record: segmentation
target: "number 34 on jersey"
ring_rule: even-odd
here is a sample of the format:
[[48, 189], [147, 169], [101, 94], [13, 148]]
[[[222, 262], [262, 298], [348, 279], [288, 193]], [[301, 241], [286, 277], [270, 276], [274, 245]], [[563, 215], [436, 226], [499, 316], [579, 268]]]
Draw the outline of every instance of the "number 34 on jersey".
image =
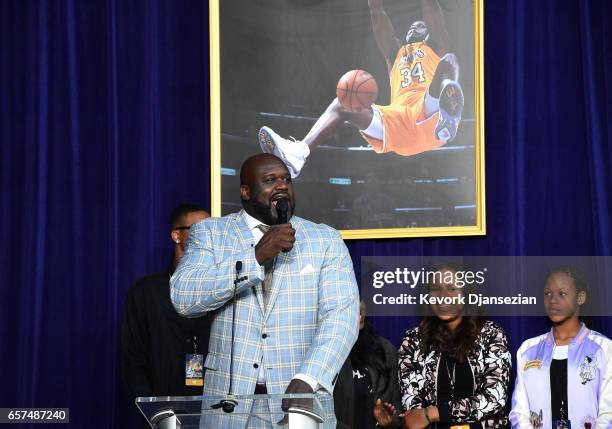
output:
[[422, 66], [421, 62], [416, 62], [412, 68], [408, 67], [400, 67], [399, 72], [403, 79], [401, 82], [401, 87], [405, 88], [409, 86], [413, 83], [413, 78], [415, 82], [422, 83], [426, 82], [425, 72]]

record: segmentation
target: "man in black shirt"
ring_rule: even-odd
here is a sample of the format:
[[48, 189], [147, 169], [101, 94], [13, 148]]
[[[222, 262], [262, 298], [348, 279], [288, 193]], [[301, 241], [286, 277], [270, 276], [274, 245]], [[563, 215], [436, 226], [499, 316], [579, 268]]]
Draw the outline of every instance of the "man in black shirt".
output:
[[[207, 354], [210, 326], [210, 317], [186, 318], [179, 315], [173, 307], [170, 297], [169, 279], [183, 254], [188, 240], [189, 229], [192, 225], [209, 217], [208, 213], [200, 206], [189, 204], [183, 204], [174, 209], [171, 216], [171, 237], [174, 244], [174, 257], [167, 271], [149, 275], [139, 280], [129, 289], [125, 305], [120, 341], [121, 365], [123, 384], [131, 398], [153, 396], [193, 396], [203, 394], [201, 367]], [[187, 364], [191, 362], [191, 368], [187, 372]]]

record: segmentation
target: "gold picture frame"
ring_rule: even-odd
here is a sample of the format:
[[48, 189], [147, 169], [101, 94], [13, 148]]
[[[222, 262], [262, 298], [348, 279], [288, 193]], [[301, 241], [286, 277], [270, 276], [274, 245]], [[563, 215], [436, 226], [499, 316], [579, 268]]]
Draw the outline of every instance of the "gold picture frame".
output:
[[[376, 48], [373, 35], [365, 34], [363, 13], [368, 11], [368, 0], [319, 1], [283, 0], [211, 0], [209, 4], [210, 22], [210, 52], [211, 210], [213, 217], [239, 210], [238, 167], [249, 153], [258, 153], [257, 130], [267, 120], [292, 121], [286, 128], [307, 126], [301, 122], [316, 121], [316, 114], [295, 114], [282, 108], [261, 110], [258, 104], [263, 97], [268, 106], [280, 106], [272, 100], [276, 96], [283, 98], [297, 86], [283, 82], [284, 67], [271, 68], [265, 58], [273, 58], [272, 63], [280, 63], [277, 57], [267, 55], [267, 41], [284, 40], [283, 52], [297, 53], [306, 65], [305, 78], [311, 79], [313, 91], [330, 92], [329, 81], [325, 90], [312, 78], [313, 70], [323, 69], [320, 74], [329, 80], [338, 78], [345, 70], [362, 68], [362, 64], [384, 62]], [[395, 154], [374, 155], [370, 147], [363, 146], [340, 149], [326, 144], [326, 152], [319, 156], [322, 171], [323, 163], [336, 156], [327, 172], [303, 185], [298, 177], [295, 185], [313, 190], [309, 193], [296, 188], [298, 207], [296, 214], [301, 216], [301, 207], [307, 207], [306, 219], [331, 224], [347, 239], [411, 237], [470, 236], [486, 234], [485, 190], [484, 119], [483, 0], [464, 0], [461, 11], [445, 9], [443, 0], [434, 0], [442, 12], [454, 19], [447, 32], [470, 33], [462, 24], [473, 20], [473, 39], [467, 41], [463, 47], [467, 59], [473, 54], [473, 60], [462, 66], [469, 71], [457, 80], [462, 83], [466, 109], [459, 127], [457, 138], [461, 137], [466, 144], [446, 144], [440, 152], [432, 151], [412, 157], [405, 157]], [[352, 200], [347, 190], [366, 186], [365, 172], [358, 163], [348, 159], [354, 156], [366, 158], [368, 168], [380, 159], [393, 165], [390, 172], [423, 170], [423, 177], [434, 177], [420, 181], [412, 177], [374, 178], [378, 190], [381, 182], [385, 190], [400, 189], [382, 202], [404, 200], [395, 205], [407, 206], [406, 201], [422, 198], [420, 192], [427, 198], [417, 207], [393, 207], [389, 210], [394, 217], [390, 228], [380, 221], [380, 226], [370, 227], [368, 221], [351, 221], [327, 222], [328, 218], [317, 216], [317, 195], [325, 193], [326, 209], [339, 214], [339, 220], [346, 213], [356, 212], [357, 197]], [[363, 53], [354, 54], [355, 65], [344, 58], [329, 56], [324, 39], [328, 34], [329, 44], [337, 43], [339, 52], [345, 53], [350, 45], [344, 35], [329, 37], [335, 29], [335, 23], [345, 22], [363, 48]], [[402, 13], [404, 2], [412, 15], [423, 0], [387, 0], [384, 5], [387, 15]], [[360, 179], [329, 177], [331, 186], [325, 182], [339, 164], [344, 159], [355, 172], [361, 174]], [[294, 110], [323, 111], [326, 105], [313, 102], [311, 107], [291, 106]], [[379, 95], [388, 82], [382, 82], [385, 73], [374, 73], [379, 85]], [[451, 178], [441, 177], [440, 171], [452, 171], [455, 167], [461, 171]], [[308, 85], [300, 87], [302, 99], [311, 100]], [[307, 50], [299, 51], [299, 45], [313, 46], [313, 60]], [[340, 194], [347, 202], [333, 200], [337, 188], [346, 194]], [[245, 68], [247, 79], [235, 79], [240, 68]], [[299, 66], [287, 66], [286, 73], [293, 77]], [[345, 130], [352, 140], [359, 139], [359, 133]], [[313, 17], [302, 26], [295, 20], [306, 19], [311, 11]], [[347, 20], [342, 19], [342, 3], [347, 5]], [[387, 171], [381, 161], [378, 171], [384, 175]], [[313, 37], [314, 42], [308, 42], [301, 32]], [[306, 203], [300, 206], [301, 196], [307, 193]], [[288, 23], [278, 17], [285, 12]], [[230, 166], [224, 163], [236, 154]], [[368, 200], [368, 193], [364, 193], [360, 201]], [[243, 46], [253, 42], [257, 48]], [[360, 23], [351, 27], [350, 20]], [[224, 131], [221, 124], [233, 130]], [[276, 45], [269, 49], [279, 51]], [[383, 104], [388, 100], [376, 100]], [[322, 30], [316, 27], [321, 22]]]

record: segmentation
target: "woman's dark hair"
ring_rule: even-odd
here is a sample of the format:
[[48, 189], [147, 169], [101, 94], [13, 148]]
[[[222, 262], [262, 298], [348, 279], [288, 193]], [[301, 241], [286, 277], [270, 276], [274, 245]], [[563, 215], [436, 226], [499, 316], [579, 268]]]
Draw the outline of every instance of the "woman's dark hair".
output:
[[469, 354], [474, 348], [476, 341], [484, 323], [484, 318], [477, 316], [464, 316], [456, 331], [451, 331], [442, 320], [435, 316], [425, 316], [419, 324], [419, 330], [420, 340], [423, 347], [427, 352], [434, 350], [441, 353], [444, 353], [460, 362], [464, 362]]
[[365, 319], [364, 328], [360, 331], [356, 342], [351, 350], [350, 357], [353, 366], [373, 368], [379, 375], [379, 381], [377, 386], [372, 386], [379, 392], [385, 390], [390, 382], [389, 375], [392, 369], [388, 366], [383, 345], [371, 324], [367, 319]]
[[[436, 351], [440, 353], [444, 353], [460, 362], [464, 362], [468, 356], [473, 350], [485, 320], [480, 313], [477, 307], [473, 305], [466, 304], [463, 309], [462, 319], [456, 331], [452, 331], [448, 328], [446, 323], [437, 317], [428, 304], [424, 311], [424, 316], [419, 325], [419, 334], [421, 345], [426, 352]], [[443, 270], [447, 270], [455, 272], [464, 271], [463, 267], [459, 264], [450, 262], [451, 263], [441, 263], [435, 264], [428, 268], [428, 272], [437, 272]], [[475, 291], [471, 284], [466, 284], [463, 288], [465, 296]], [[430, 282], [425, 288], [429, 291], [432, 285]]]

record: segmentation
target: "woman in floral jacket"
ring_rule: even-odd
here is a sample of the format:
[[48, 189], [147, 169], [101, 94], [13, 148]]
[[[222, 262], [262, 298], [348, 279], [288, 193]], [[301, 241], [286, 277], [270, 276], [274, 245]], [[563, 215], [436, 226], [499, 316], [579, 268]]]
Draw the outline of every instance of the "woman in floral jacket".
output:
[[[404, 428], [424, 428], [430, 425], [440, 428], [494, 428], [507, 427], [508, 420], [504, 410], [508, 397], [508, 388], [511, 366], [511, 358], [505, 333], [501, 327], [476, 315], [471, 306], [461, 304], [458, 298], [455, 304], [429, 306], [423, 319], [418, 327], [407, 331], [399, 350], [399, 374], [403, 408]], [[440, 274], [427, 288], [431, 297], [460, 297], [469, 293], [469, 286], [457, 287], [454, 275], [462, 268], [453, 264], [435, 266], [432, 271]]]

